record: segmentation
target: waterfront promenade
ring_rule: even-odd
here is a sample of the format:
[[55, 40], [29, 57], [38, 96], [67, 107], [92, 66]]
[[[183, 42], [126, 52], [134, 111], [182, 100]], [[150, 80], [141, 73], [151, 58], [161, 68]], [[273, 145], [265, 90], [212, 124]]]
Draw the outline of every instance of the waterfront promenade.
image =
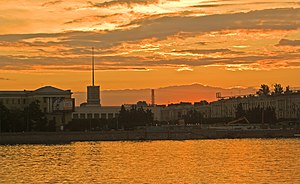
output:
[[201, 129], [195, 130], [169, 130], [157, 131], [135, 130], [126, 131], [122, 130], [116, 131], [72, 132], [38, 132], [16, 133], [0, 133], [0, 145], [11, 144], [65, 144], [74, 142], [89, 141], [128, 141], [151, 140], [183, 140], [206, 139], [215, 139], [238, 138], [292, 138], [296, 135], [300, 133], [300, 130], [289, 130], [271, 129], [249, 130], [223, 130]]

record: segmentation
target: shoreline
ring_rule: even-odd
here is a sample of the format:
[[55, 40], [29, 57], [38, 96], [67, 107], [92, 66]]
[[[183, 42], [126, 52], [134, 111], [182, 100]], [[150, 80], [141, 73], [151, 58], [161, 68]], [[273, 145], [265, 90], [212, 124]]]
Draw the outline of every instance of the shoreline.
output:
[[221, 130], [202, 129], [198, 130], [188, 130], [156, 131], [137, 130], [133, 130], [105, 131], [81, 132], [36, 132], [14, 133], [0, 133], [0, 145], [34, 144], [69, 144], [73, 142], [100, 141], [138, 141], [167, 140], [194, 140], [217, 139], [228, 139], [251, 138], [299, 138], [298, 136], [294, 136], [300, 133], [300, 130], [286, 130], [272, 129], [250, 130]]

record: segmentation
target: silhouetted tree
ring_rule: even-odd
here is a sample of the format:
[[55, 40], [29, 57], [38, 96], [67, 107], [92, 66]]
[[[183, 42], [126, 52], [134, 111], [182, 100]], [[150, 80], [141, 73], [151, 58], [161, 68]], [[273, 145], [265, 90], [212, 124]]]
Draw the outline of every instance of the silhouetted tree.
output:
[[9, 114], [10, 128], [9, 132], [21, 132], [26, 131], [26, 123], [25, 123], [23, 111], [19, 110], [15, 109], [17, 110], [10, 110]]
[[154, 121], [154, 115], [150, 109], [147, 109], [146, 112], [146, 121], [147, 125], [153, 125]]
[[264, 84], [262, 84], [260, 88], [257, 92], [258, 95], [265, 95], [266, 96], [270, 94], [270, 89], [268, 85]]
[[39, 101], [34, 101], [29, 104], [29, 106], [24, 108], [24, 115], [26, 122], [27, 126], [26, 130], [29, 131], [46, 131], [47, 129], [47, 120], [45, 114], [41, 111], [39, 103]]
[[147, 102], [145, 101], [138, 101], [137, 103], [137, 107], [147, 107]]
[[55, 132], [56, 130], [56, 122], [54, 120], [50, 120], [48, 123], [48, 131], [51, 132]]
[[282, 88], [281, 84], [276, 84], [278, 83], [274, 84], [274, 93], [275, 95], [279, 95], [283, 93], [283, 86]]
[[66, 129], [70, 131], [92, 131], [107, 130], [116, 129], [117, 125], [117, 120], [116, 118], [110, 119], [103, 119], [105, 118], [98, 119], [92, 118], [94, 119], [74, 119], [67, 124]]
[[140, 126], [144, 126], [153, 124], [153, 114], [150, 109], [145, 111], [142, 107], [138, 108], [135, 106], [131, 106], [133, 107], [129, 110], [126, 110], [124, 106], [121, 106], [121, 110], [120, 111], [118, 120], [119, 124], [120, 125], [126, 129], [134, 128], [135, 127]]
[[267, 123], [272, 124], [277, 122], [276, 113], [275, 114], [275, 109], [270, 107], [264, 108], [266, 109], [259, 107], [260, 106], [247, 110], [243, 110], [242, 106], [243, 105], [239, 104], [236, 109], [236, 118], [245, 117], [252, 123]]
[[246, 117], [244, 116], [246, 116], [246, 112], [245, 112], [241, 103], [239, 104], [238, 105], [236, 109], [236, 118]]
[[200, 105], [208, 105], [209, 103], [205, 100], [201, 100], [199, 104]]
[[8, 109], [1, 103], [0, 104], [0, 132], [8, 132], [10, 128], [8, 127], [10, 127], [9, 114], [10, 113]]
[[184, 117], [185, 123], [192, 124], [202, 123], [204, 118], [203, 114], [200, 112], [195, 110], [191, 110], [189, 111], [188, 111], [186, 115]]
[[288, 94], [292, 93], [292, 89], [291, 91], [290, 86], [286, 86], [285, 92], [283, 93]]
[[126, 124], [127, 126], [129, 123], [129, 113], [125, 108], [123, 104], [121, 107], [121, 108], [118, 119], [119, 125], [120, 127], [124, 128]]

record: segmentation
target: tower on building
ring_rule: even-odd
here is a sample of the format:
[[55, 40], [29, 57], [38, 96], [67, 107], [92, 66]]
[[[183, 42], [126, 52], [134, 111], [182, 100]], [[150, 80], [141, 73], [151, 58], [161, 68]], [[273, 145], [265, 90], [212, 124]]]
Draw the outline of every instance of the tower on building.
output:
[[100, 86], [95, 86], [95, 68], [94, 51], [94, 47], [92, 47], [92, 68], [91, 66], [92, 74], [92, 84], [91, 86], [87, 86], [87, 105], [90, 106], [101, 106], [100, 99]]

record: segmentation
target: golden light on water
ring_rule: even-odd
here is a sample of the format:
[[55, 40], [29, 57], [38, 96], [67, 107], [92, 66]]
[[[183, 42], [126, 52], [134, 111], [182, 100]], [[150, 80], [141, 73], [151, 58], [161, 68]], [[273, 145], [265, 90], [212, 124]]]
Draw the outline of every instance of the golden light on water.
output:
[[0, 146], [1, 156], [0, 164], [3, 166], [0, 172], [0, 183], [14, 183], [18, 182], [29, 183], [42, 181], [56, 183], [131, 183], [270, 183], [274, 182], [283, 183], [296, 183], [300, 182], [300, 166], [299, 155], [300, 143], [298, 139], [241, 139], [239, 140], [209, 140], [187, 141], [163, 141], [129, 142], [97, 142], [75, 143], [68, 145], [52, 145], [48, 146], [38, 145]]

